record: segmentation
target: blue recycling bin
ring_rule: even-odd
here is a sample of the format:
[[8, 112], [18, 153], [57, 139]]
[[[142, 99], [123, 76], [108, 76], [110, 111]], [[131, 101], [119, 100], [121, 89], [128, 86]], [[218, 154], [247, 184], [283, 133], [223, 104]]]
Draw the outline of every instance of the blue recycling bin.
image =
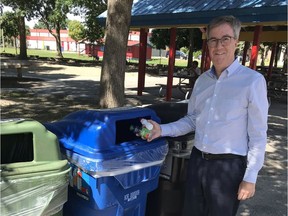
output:
[[157, 188], [161, 166], [168, 151], [168, 146], [165, 139], [160, 138], [149, 143], [136, 136], [130, 127], [141, 127], [140, 118], [151, 119], [159, 123], [160, 121], [156, 114], [152, 109], [146, 108], [122, 108], [120, 109], [92, 110], [75, 112], [68, 115], [59, 121], [45, 124], [47, 129], [56, 134], [59, 140], [61, 152], [68, 160], [71, 166], [70, 178], [68, 194], [68, 202], [64, 205], [63, 214], [71, 216], [76, 215], [127, 216], [145, 216], [147, 194]]

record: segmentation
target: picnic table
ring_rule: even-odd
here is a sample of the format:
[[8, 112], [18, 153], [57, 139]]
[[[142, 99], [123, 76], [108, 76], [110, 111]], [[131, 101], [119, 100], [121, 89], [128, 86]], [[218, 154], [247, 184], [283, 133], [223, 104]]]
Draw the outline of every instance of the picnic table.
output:
[[18, 78], [22, 78], [22, 68], [21, 70], [22, 65], [19, 63], [2, 62], [1, 62], [1, 68], [11, 68], [16, 69], [17, 75]]
[[268, 73], [269, 67], [267, 66], [257, 66], [256, 69], [259, 72], [264, 76], [267, 82], [267, 85], [268, 97], [273, 97], [271, 98], [279, 99], [283, 96], [286, 96], [287, 98], [287, 73], [282, 69], [284, 68], [274, 67], [272, 68], [272, 72], [268, 77]]
[[28, 62], [18, 61], [12, 61], [2, 62], [1, 60], [1, 69], [6, 68], [16, 69], [17, 75], [18, 78], [22, 78], [22, 68], [25, 67], [32, 65]]
[[[188, 99], [190, 95], [197, 77], [195, 76], [190, 75], [187, 71], [183, 70], [173, 74], [173, 78], [178, 78], [178, 82], [176, 84], [172, 85], [172, 88], [176, 88], [185, 95], [185, 99]], [[163, 89], [166, 89], [168, 85], [164, 84], [155, 84], [158, 85], [160, 87], [159, 91], [159, 95], [162, 96], [166, 95], [164, 94], [163, 93]], [[167, 73], [161, 73], [160, 76], [164, 76], [167, 77]]]
[[268, 96], [271, 97], [278, 99], [279, 99], [283, 96], [287, 97], [287, 77], [283, 77], [283, 79], [273, 79], [269, 80], [267, 84]]

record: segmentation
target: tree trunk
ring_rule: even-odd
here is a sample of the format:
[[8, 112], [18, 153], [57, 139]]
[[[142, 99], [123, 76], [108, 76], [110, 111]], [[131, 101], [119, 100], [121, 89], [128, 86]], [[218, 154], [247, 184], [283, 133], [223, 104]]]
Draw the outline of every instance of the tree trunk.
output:
[[279, 44], [277, 44], [275, 57], [274, 62], [274, 67], [277, 68], [278, 64], [279, 57], [280, 55], [279, 54], [281, 49], [280, 48], [281, 45]]
[[76, 52], [78, 52], [78, 56], [80, 56], [80, 44], [78, 47], [78, 42], [77, 40], [75, 44], [76, 46]]
[[265, 66], [265, 53], [264, 55], [265, 51], [265, 46], [262, 50], [260, 47], [261, 53], [261, 66]]
[[15, 54], [18, 55], [17, 46], [17, 38], [15, 36], [14, 40]]
[[56, 42], [56, 49], [57, 53], [56, 56], [60, 58], [64, 58], [63, 57], [61, 49], [61, 42], [60, 31], [61, 27], [59, 21], [56, 25], [55, 30], [55, 34], [54, 34], [52, 29], [49, 26], [49, 22], [48, 24], [47, 20], [43, 20], [43, 21], [46, 26], [46, 27], [51, 35], [55, 38]]
[[126, 64], [126, 52], [128, 39], [129, 29], [131, 18], [131, 12], [133, 0], [108, 0], [108, 12], [106, 21], [105, 44], [105, 49], [103, 59], [101, 75], [100, 86], [100, 108], [108, 108], [119, 107], [124, 106], [125, 102], [125, 88], [124, 84]]
[[191, 27], [189, 30], [189, 52], [188, 59], [187, 68], [188, 68], [192, 67], [193, 57], [194, 43], [193, 45], [194, 37], [194, 31]]
[[27, 59], [27, 52], [26, 37], [25, 20], [24, 16], [19, 16], [19, 25], [20, 41], [20, 54], [19, 58], [23, 60], [26, 59]]
[[[3, 47], [3, 52], [5, 52], [5, 39], [3, 29], [1, 32], [2, 41]], [[2, 15], [1, 14], [1, 16], [2, 16]]]
[[55, 31], [56, 29], [56, 33], [55, 37], [56, 41], [57, 57], [62, 58], [63, 58], [63, 56], [61, 48], [61, 41], [60, 32], [60, 28], [61, 28], [59, 23], [57, 23], [56, 27]]

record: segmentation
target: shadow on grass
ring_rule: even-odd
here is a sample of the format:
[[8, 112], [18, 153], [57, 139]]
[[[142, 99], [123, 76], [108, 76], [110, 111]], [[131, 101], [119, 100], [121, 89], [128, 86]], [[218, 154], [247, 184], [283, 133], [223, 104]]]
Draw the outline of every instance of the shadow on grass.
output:
[[94, 89], [99, 89], [99, 82], [88, 80], [83, 80], [79, 81], [70, 81], [66, 83], [62, 82], [46, 82], [40, 81], [39, 83], [45, 84], [45, 88], [41, 88], [39, 84], [34, 88], [25, 88], [28, 86], [32, 86], [35, 81], [24, 84], [18, 89], [8, 89], [2, 88], [1, 95], [1, 114], [2, 118], [32, 118], [41, 122], [53, 121], [61, 118], [69, 113], [83, 109], [93, 109], [97, 108], [99, 93]]
[[[27, 82], [18, 83], [18, 88], [10, 88], [6, 85], [4, 89], [2, 85], [1, 98], [1, 114], [2, 118], [32, 118], [41, 122], [49, 122], [61, 119], [68, 114], [79, 110], [92, 109], [99, 109], [99, 81], [85, 80], [75, 80], [51, 82], [47, 81], [35, 81], [35, 80], [28, 82], [29, 79], [26, 79]], [[136, 106], [145, 104], [158, 103], [163, 102], [164, 99], [158, 98], [157, 92], [157, 88], [150, 88], [145, 91], [143, 96], [138, 96], [136, 94], [126, 94], [126, 104], [129, 105]]]

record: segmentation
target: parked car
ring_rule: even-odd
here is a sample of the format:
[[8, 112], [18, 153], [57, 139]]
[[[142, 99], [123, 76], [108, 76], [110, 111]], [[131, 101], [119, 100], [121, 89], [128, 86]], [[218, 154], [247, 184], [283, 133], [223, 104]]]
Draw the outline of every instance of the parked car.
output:
[[[181, 59], [185, 59], [186, 61], [187, 57], [187, 53], [186, 55], [184, 52], [177, 50], [176, 49], [175, 58]], [[166, 52], [166, 56], [168, 59], [169, 55], [169, 51]]]

